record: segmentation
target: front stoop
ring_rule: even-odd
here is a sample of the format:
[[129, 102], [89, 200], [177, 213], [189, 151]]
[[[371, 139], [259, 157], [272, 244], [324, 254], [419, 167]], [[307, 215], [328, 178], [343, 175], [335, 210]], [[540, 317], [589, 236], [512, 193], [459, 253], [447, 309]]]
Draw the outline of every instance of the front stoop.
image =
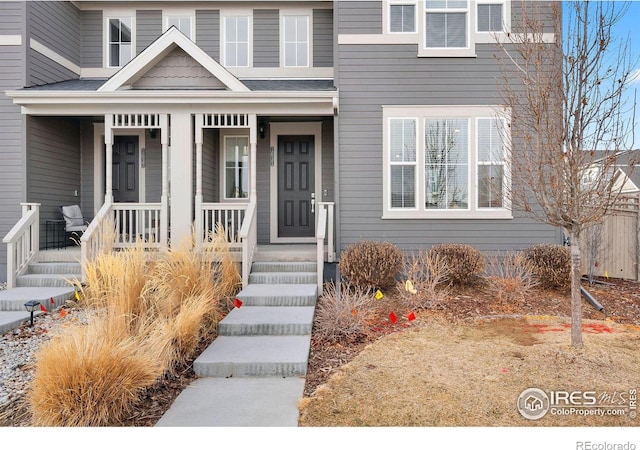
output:
[[261, 260], [253, 264], [249, 283], [236, 297], [242, 301], [242, 306], [231, 311], [219, 324], [217, 338], [194, 362], [194, 372], [201, 378], [184, 390], [156, 426], [297, 426], [297, 401], [302, 398], [308, 362], [314, 313], [318, 292], [316, 282], [316, 264], [297, 255], [287, 262], [279, 252], [277, 259], [262, 253]]

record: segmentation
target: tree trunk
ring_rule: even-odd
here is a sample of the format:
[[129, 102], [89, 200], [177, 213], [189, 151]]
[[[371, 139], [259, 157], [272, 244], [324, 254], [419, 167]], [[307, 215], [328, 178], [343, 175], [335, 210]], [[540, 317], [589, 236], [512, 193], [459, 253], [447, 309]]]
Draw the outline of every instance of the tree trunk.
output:
[[571, 345], [576, 348], [583, 348], [582, 331], [582, 309], [581, 286], [581, 278], [582, 274], [581, 267], [580, 234], [571, 229], [570, 234], [571, 266]]

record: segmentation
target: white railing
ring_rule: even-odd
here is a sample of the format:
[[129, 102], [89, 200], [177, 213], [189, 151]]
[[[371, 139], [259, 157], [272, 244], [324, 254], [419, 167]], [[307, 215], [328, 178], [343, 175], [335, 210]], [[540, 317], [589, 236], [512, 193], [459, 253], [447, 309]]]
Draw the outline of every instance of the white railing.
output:
[[219, 226], [223, 228], [230, 250], [240, 250], [242, 247], [242, 242], [240, 237], [240, 233], [249, 203], [202, 203], [200, 214], [200, 223], [201, 229], [197, 231], [199, 238], [205, 245], [211, 241], [211, 235], [217, 231]]
[[114, 248], [124, 248], [141, 246], [145, 249], [159, 249], [164, 244], [161, 240], [161, 228], [163, 225], [161, 222], [161, 203], [116, 203], [112, 205], [115, 233], [113, 245]]
[[334, 202], [319, 202], [318, 206], [316, 234], [317, 246], [317, 275], [318, 293], [321, 294], [323, 289], [324, 265], [325, 260], [324, 256], [325, 238], [327, 241], [327, 262], [335, 262], [334, 225]]
[[256, 202], [252, 201], [248, 206], [239, 234], [242, 244], [242, 279], [243, 287], [247, 286], [249, 282], [249, 276], [257, 244], [257, 213]]
[[115, 233], [112, 217], [112, 204], [105, 203], [91, 222], [86, 230], [80, 238], [81, 248], [82, 281], [86, 279], [86, 265], [96, 260], [99, 254], [111, 252]]
[[22, 217], [3, 239], [3, 243], [7, 243], [7, 288], [15, 288], [16, 278], [26, 272], [29, 264], [37, 262], [39, 250], [39, 203], [21, 203], [22, 209]]

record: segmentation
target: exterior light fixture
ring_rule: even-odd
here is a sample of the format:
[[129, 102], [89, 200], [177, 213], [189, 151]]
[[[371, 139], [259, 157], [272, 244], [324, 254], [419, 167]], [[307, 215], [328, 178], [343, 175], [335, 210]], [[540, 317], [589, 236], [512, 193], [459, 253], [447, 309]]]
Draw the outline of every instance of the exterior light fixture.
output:
[[38, 308], [40, 304], [40, 302], [35, 300], [29, 300], [31, 301], [27, 301], [24, 305], [27, 311], [30, 312], [30, 326], [33, 327], [34, 313]]
[[263, 121], [260, 121], [259, 126], [259, 130], [258, 128], [259, 133], [259, 137], [262, 139], [264, 139], [266, 135], [265, 130], [266, 125], [265, 124]]

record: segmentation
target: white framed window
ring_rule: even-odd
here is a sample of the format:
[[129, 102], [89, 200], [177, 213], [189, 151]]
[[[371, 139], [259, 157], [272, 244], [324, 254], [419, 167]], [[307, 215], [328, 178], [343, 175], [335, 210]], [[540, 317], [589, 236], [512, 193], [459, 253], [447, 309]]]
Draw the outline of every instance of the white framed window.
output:
[[478, 208], [503, 208], [505, 196], [506, 156], [506, 150], [503, 137], [507, 130], [505, 118], [486, 117], [477, 119], [477, 182]]
[[116, 18], [106, 18], [106, 24], [107, 60], [107, 67], [121, 67], [127, 64], [133, 58], [134, 38], [133, 17], [118, 17]]
[[249, 137], [238, 135], [228, 135], [223, 137], [224, 147], [224, 160], [223, 187], [225, 200], [238, 199], [248, 199], [249, 193], [250, 166], [249, 155]]
[[195, 32], [193, 24], [194, 22], [193, 17], [189, 15], [167, 15], [165, 18], [165, 31], [174, 26], [180, 31], [192, 40], [196, 39], [195, 38]]
[[224, 65], [228, 67], [250, 67], [252, 58], [251, 49], [251, 35], [252, 21], [250, 16], [225, 16], [223, 20], [222, 43], [223, 57]]
[[468, 0], [425, 0], [425, 24], [424, 37], [425, 35], [424, 48], [431, 49], [452, 48], [457, 49], [469, 47], [469, 4]]
[[496, 116], [496, 107], [488, 106], [383, 106], [383, 152], [384, 158], [383, 181], [383, 219], [450, 218], [512, 218], [510, 207], [506, 195], [506, 189], [509, 173], [505, 140], [509, 138], [505, 119]]
[[417, 30], [417, 17], [416, 12], [417, 6], [415, 2], [405, 1], [403, 2], [390, 2], [388, 6], [388, 29], [390, 33], [415, 33]]
[[282, 65], [285, 67], [309, 67], [310, 55], [310, 21], [308, 15], [284, 15], [282, 18], [282, 45], [281, 49], [282, 57]]
[[488, 33], [501, 32], [505, 31], [505, 14], [506, 6], [503, 1], [490, 1], [488, 2], [478, 2], [476, 16], [477, 32], [482, 33]]

